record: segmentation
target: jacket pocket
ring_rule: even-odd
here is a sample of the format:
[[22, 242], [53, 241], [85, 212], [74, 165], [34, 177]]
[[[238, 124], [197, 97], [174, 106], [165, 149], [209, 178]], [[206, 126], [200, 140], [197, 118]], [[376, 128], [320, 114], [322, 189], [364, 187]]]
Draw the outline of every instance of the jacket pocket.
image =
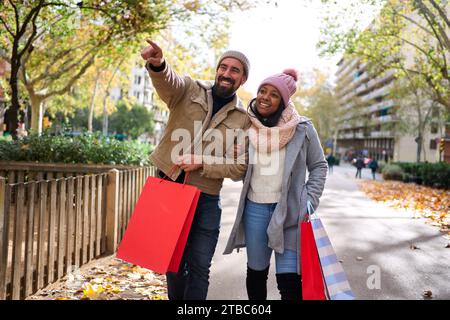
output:
[[202, 97], [196, 95], [192, 95], [187, 104], [185, 114], [188, 119], [195, 121], [201, 121], [203, 122], [207, 115], [208, 108], [207, 107], [206, 101], [203, 100]]
[[192, 103], [187, 109], [185, 114], [187, 118], [193, 121], [199, 121], [203, 122], [205, 120], [207, 113], [200, 104]]

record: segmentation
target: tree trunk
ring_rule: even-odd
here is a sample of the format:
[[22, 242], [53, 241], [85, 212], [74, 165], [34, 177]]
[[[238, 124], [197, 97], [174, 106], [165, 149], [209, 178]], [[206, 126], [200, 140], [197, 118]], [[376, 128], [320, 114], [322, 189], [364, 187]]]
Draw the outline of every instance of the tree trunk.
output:
[[337, 148], [337, 143], [339, 130], [337, 128], [334, 132], [333, 143], [333, 148], [332, 153], [335, 157], [336, 156]]
[[106, 106], [107, 99], [110, 95], [110, 90], [112, 82], [123, 61], [124, 61], [124, 58], [122, 58], [117, 65], [110, 79], [109, 80], [105, 93], [103, 101], [103, 115], [102, 132], [105, 137], [108, 133], [108, 119], [107, 104]]
[[31, 109], [31, 129], [39, 134], [43, 133], [42, 132], [43, 127], [42, 127], [44, 111], [43, 99], [41, 97], [34, 95], [30, 95]]
[[420, 137], [418, 137], [417, 142], [417, 150], [416, 161], [418, 164], [421, 160], [421, 156], [422, 144], [421, 142], [422, 138]]
[[0, 136], [4, 135], [3, 134], [4, 128], [4, 119], [5, 121], [4, 117], [6, 112], [6, 106], [0, 109]]
[[6, 122], [6, 130], [15, 138], [17, 134], [18, 123], [18, 119], [20, 106], [18, 84], [18, 74], [20, 66], [20, 62], [16, 61], [18, 60], [14, 58], [14, 55], [17, 55], [17, 49], [14, 43], [13, 50], [13, 58], [11, 62], [11, 68], [10, 79], [9, 83], [11, 88], [11, 104], [7, 111], [5, 116]]
[[106, 102], [107, 100], [108, 95], [109, 97], [109, 92], [107, 91], [103, 100], [103, 114], [102, 131], [104, 136], [106, 136], [108, 133], [108, 115]]
[[98, 72], [96, 76], [95, 86], [91, 101], [90, 108], [89, 108], [88, 127], [88, 132], [93, 132], [93, 123], [94, 113], [95, 103], [95, 99], [97, 92], [98, 88], [98, 84], [100, 76], [100, 72]]

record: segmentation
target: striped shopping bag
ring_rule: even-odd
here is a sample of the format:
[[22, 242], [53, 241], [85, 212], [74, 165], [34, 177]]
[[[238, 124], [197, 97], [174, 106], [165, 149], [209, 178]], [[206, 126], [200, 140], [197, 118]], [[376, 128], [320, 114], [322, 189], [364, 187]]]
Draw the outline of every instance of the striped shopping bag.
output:
[[315, 214], [311, 204], [308, 201], [308, 210], [310, 213], [310, 219], [318, 252], [326, 287], [330, 300], [353, 300], [355, 297], [352, 291], [344, 271], [338, 259], [320, 218]]

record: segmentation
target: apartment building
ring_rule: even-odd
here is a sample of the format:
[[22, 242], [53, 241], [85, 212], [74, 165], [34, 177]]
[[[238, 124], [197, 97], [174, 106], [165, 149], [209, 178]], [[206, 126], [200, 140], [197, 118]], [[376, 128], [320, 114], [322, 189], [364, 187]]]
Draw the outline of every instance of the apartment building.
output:
[[[394, 71], [388, 71], [382, 74], [370, 74], [366, 64], [357, 58], [344, 58], [339, 61], [336, 76], [336, 92], [342, 113], [339, 123], [336, 151], [343, 156], [352, 157], [358, 154], [384, 161], [398, 161], [415, 162], [417, 158], [417, 148], [416, 137], [399, 130], [399, 118], [397, 113], [398, 107], [395, 100], [391, 94], [395, 83]], [[439, 146], [439, 141], [442, 136], [442, 130], [437, 123], [433, 123], [430, 130], [424, 134], [424, 149], [421, 153], [421, 161], [436, 162], [440, 159]]]

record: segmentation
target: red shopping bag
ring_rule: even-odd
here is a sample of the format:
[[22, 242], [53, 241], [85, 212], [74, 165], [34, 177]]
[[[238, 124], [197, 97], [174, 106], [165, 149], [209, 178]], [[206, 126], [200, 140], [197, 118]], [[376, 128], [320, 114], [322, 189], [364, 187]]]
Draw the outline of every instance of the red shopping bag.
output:
[[[123, 260], [162, 274], [168, 272], [177, 272], [179, 267], [197, 205], [200, 194], [200, 190], [196, 187], [185, 184], [181, 184], [159, 178], [149, 177], [146, 182], [135, 208], [117, 252], [117, 257]], [[186, 174], [185, 183], [188, 175]]]
[[326, 300], [324, 281], [317, 249], [312, 227], [310, 220], [301, 223], [301, 262], [302, 286], [302, 292], [303, 300]]

